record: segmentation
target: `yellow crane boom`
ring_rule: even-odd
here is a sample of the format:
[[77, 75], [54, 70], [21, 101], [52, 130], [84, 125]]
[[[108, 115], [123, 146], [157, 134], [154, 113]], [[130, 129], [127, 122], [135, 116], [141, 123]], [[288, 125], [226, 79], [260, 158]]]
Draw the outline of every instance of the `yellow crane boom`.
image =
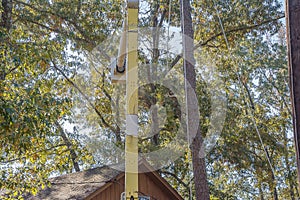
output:
[[[122, 83], [126, 82], [126, 127], [125, 150], [125, 196], [126, 200], [133, 200], [138, 199], [138, 54], [137, 50], [138, 46], [138, 18], [139, 0], [127, 0], [127, 19], [124, 20], [123, 27], [123, 32], [121, 36], [119, 50], [117, 59], [113, 59], [110, 66], [111, 70], [111, 79], [113, 83]], [[126, 78], [122, 75], [126, 72]]]
[[126, 199], [133, 200], [138, 198], [138, 114], [138, 67], [138, 55], [137, 51], [138, 43], [138, 32], [137, 28], [138, 24], [138, 16], [139, 0], [127, 0], [127, 20], [128, 26], [127, 41], [127, 56], [126, 83], [126, 130], [125, 153], [125, 189]]

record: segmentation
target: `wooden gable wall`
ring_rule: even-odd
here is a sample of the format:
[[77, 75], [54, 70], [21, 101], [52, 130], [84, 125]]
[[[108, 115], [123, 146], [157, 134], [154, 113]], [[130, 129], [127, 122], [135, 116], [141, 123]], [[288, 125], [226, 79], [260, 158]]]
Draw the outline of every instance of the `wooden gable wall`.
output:
[[[183, 198], [177, 198], [176, 195], [166, 188], [166, 183], [161, 182], [160, 180], [156, 178], [154, 174], [150, 172], [151, 173], [140, 173], [139, 176], [139, 195], [144, 196], [150, 196], [150, 200], [180, 200]], [[88, 197], [86, 200], [120, 200], [121, 193], [124, 192], [125, 188], [125, 176], [123, 172], [122, 174], [118, 176], [115, 180], [108, 183], [100, 189]]]

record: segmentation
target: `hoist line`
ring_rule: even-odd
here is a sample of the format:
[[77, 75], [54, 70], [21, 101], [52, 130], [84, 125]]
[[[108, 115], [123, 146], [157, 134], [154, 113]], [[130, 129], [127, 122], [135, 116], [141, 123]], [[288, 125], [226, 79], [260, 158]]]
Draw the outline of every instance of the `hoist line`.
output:
[[171, 0], [169, 0], [169, 4], [168, 11], [169, 9], [168, 18], [168, 23], [167, 38], [167, 68], [169, 71], [169, 60], [168, 62], [169, 56], [169, 50], [170, 34], [170, 26], [171, 14], [172, 6], [171, 8], [172, 4], [171, 6]]
[[[253, 112], [253, 110], [249, 104], [248, 100], [247, 102], [246, 100], [246, 104], [248, 108], [250, 111], [250, 115], [252, 122], [254, 126], [260, 142], [263, 149], [264, 149], [265, 155], [266, 157], [271, 170], [274, 177], [274, 179], [276, 179], [275, 174], [275, 172], [269, 157], [269, 155], [262, 139], [261, 134], [258, 128]], [[229, 52], [230, 57], [234, 57], [231, 49], [229, 45], [228, 39], [224, 28], [222, 20], [221, 20], [218, 8], [217, 8], [215, 0], [213, 0], [214, 7], [218, 18], [219, 23], [221, 27], [222, 32], [224, 37], [227, 48]], [[241, 84], [242, 88], [243, 88], [244, 88], [240, 75], [239, 76], [238, 71], [237, 64], [235, 64], [236, 71], [234, 71], [238, 78], [238, 82]], [[246, 95], [244, 93], [245, 99], [246, 97]], [[234, 62], [236, 63], [235, 59]], [[242, 90], [244, 92], [245, 92], [243, 89]]]

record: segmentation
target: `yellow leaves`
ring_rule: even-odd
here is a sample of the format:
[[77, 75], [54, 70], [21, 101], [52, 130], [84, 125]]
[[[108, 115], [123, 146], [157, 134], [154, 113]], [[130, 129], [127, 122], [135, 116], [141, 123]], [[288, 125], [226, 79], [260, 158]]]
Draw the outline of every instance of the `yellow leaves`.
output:
[[11, 98], [10, 89], [9, 87], [5, 86], [3, 88], [3, 92], [0, 93], [0, 97], [4, 97], [4, 99], [8, 99]]
[[65, 113], [65, 109], [66, 108], [62, 107], [61, 111], [61, 115], [62, 117]]
[[17, 196], [18, 195], [18, 191], [14, 191], [13, 196]]
[[190, 151], [187, 147], [186, 152], [184, 156], [185, 160], [186, 163], [187, 161], [187, 164], [190, 160], [190, 158], [191, 154], [190, 156]]
[[50, 66], [49, 63], [48, 64], [45, 60], [41, 60], [39, 63], [40, 66], [43, 72], [45, 72], [49, 67]]
[[37, 154], [33, 154], [29, 159], [31, 163], [34, 163], [37, 159], [38, 158]]
[[36, 195], [38, 191], [37, 188], [33, 187], [31, 190], [31, 193], [35, 196]]

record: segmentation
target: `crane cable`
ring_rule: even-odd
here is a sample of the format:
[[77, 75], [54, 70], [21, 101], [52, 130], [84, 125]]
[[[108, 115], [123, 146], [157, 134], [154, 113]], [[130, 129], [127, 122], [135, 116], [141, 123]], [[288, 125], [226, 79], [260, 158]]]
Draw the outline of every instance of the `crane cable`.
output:
[[169, 0], [168, 11], [169, 9], [168, 16], [168, 22], [167, 37], [167, 68], [169, 71], [169, 60], [168, 62], [169, 56], [169, 50], [170, 34], [170, 27], [171, 15], [172, 7], [171, 0]]
[[[269, 157], [269, 155], [262, 139], [261, 134], [258, 128], [253, 112], [253, 110], [249, 104], [248, 100], [247, 102], [246, 100], [246, 104], [248, 108], [250, 111], [250, 116], [252, 121], [255, 128], [255, 130], [259, 138], [259, 140], [263, 149], [268, 162], [270, 168], [274, 177], [274, 179], [276, 179], [275, 174], [275, 172]], [[229, 45], [228, 39], [224, 28], [222, 20], [221, 20], [218, 8], [217, 8], [215, 0], [213, 0], [214, 8], [215, 8], [219, 23], [221, 27], [222, 31], [225, 41], [227, 48], [229, 52], [230, 57], [234, 57], [231, 49]], [[238, 78], [238, 82], [241, 84], [242, 88], [243, 88], [243, 83], [242, 83], [240, 75], [238, 73], [238, 69], [236, 69], [235, 69], [234, 73], [236, 74]], [[236, 67], [237, 68], [238, 65], [235, 65]], [[236, 62], [235, 59], [234, 62]], [[244, 91], [243, 89], [241, 90]]]

